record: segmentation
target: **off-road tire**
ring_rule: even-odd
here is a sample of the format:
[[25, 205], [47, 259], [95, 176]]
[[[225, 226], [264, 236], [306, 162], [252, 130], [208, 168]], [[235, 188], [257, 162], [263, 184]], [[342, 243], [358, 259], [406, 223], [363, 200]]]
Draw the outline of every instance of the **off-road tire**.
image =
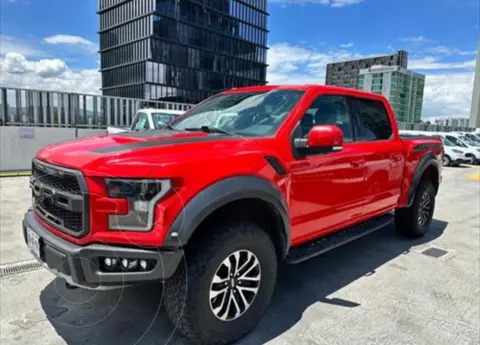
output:
[[[435, 207], [435, 199], [436, 193], [432, 181], [420, 181], [416, 191], [413, 203], [410, 207], [398, 209], [395, 212], [395, 222], [396, 230], [398, 233], [411, 238], [419, 238], [424, 236], [428, 230], [432, 220]], [[428, 216], [425, 223], [421, 224], [419, 220], [419, 216], [421, 211], [422, 198], [426, 192], [430, 199], [430, 208]]]
[[[184, 335], [196, 344], [207, 345], [218, 345], [229, 344], [245, 335], [254, 328], [268, 307], [275, 288], [277, 273], [277, 255], [273, 244], [267, 233], [255, 223], [241, 221], [228, 224], [218, 224], [207, 232], [205, 237], [196, 239], [192, 246], [188, 245], [185, 251], [185, 261], [181, 263], [174, 275], [165, 282], [164, 295], [165, 308], [174, 326], [178, 328]], [[260, 285], [256, 296], [249, 308], [235, 320], [227, 321], [220, 320], [211, 309], [209, 295], [213, 277], [220, 264], [230, 255], [239, 250], [248, 250], [256, 256], [260, 264], [261, 270]]]

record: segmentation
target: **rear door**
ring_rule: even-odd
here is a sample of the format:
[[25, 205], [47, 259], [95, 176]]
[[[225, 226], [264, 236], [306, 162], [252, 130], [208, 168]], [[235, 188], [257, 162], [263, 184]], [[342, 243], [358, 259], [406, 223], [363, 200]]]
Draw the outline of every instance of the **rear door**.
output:
[[403, 143], [393, 129], [385, 104], [380, 100], [357, 97], [349, 97], [349, 103], [355, 116], [356, 131], [357, 135], [356, 140], [360, 151], [364, 153], [366, 173], [365, 180], [365, 202], [363, 210], [363, 214], [373, 216], [391, 210], [397, 205], [401, 192], [401, 187], [404, 165]]

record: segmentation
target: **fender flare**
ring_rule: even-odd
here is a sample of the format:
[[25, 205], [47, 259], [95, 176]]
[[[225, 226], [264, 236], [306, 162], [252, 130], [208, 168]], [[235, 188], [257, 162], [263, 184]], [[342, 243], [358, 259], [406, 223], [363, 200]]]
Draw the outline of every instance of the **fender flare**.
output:
[[233, 201], [250, 198], [258, 198], [271, 204], [281, 217], [284, 230], [282, 237], [284, 254], [288, 253], [288, 248], [290, 244], [290, 219], [288, 213], [288, 208], [285, 199], [278, 188], [265, 179], [253, 176], [237, 176], [221, 180], [205, 188], [190, 200], [176, 217], [169, 229], [165, 237], [163, 245], [170, 247], [177, 247], [186, 245], [193, 234], [200, 224], [213, 212], [219, 208]]
[[415, 171], [411, 181], [410, 186], [407, 197], [407, 203], [406, 207], [410, 207], [413, 204], [417, 188], [424, 173], [429, 167], [434, 166], [439, 174], [438, 181], [440, 181], [440, 173], [441, 169], [440, 167], [440, 163], [437, 159], [434, 153], [429, 152], [421, 159]]

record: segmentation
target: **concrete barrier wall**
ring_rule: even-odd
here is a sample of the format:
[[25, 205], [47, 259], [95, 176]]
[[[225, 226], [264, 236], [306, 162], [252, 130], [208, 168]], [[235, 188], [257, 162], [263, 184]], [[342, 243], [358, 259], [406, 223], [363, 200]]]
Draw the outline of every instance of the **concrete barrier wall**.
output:
[[90, 129], [57, 128], [0, 126], [0, 171], [4, 172], [13, 171], [23, 171], [31, 169], [31, 161], [37, 151], [47, 145], [74, 139], [78, 137], [84, 137], [93, 136], [105, 133], [105, 130]]
[[106, 134], [106, 129], [77, 129], [77, 138], [81, 138], [99, 135]]

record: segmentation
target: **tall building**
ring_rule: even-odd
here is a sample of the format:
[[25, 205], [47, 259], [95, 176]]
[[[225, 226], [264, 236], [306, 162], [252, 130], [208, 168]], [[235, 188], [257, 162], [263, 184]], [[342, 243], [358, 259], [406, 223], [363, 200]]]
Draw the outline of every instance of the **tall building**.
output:
[[396, 53], [391, 55], [371, 57], [355, 60], [327, 64], [326, 79], [326, 85], [332, 85], [344, 87], [355, 88], [357, 87], [357, 78], [360, 70], [369, 68], [376, 65], [393, 66], [399, 66], [406, 69], [408, 66], [408, 52], [400, 50]]
[[475, 73], [474, 84], [472, 98], [471, 112], [469, 121], [470, 127], [476, 128], [480, 128], [480, 42], [479, 47], [477, 51], [477, 57]]
[[99, 0], [101, 69], [102, 75], [102, 91], [104, 95], [195, 103], [225, 89], [266, 83], [267, 0]]
[[460, 127], [468, 127], [469, 125], [469, 119], [465, 117], [448, 117], [446, 118], [437, 118], [434, 120], [434, 124], [437, 125], [445, 126]]
[[420, 122], [422, 113], [423, 100], [425, 81], [425, 76], [421, 74], [413, 72], [398, 66], [374, 66], [367, 69], [360, 69], [358, 79], [357, 88], [363, 90], [369, 91], [383, 95], [388, 99], [394, 111], [397, 121], [404, 122]]

